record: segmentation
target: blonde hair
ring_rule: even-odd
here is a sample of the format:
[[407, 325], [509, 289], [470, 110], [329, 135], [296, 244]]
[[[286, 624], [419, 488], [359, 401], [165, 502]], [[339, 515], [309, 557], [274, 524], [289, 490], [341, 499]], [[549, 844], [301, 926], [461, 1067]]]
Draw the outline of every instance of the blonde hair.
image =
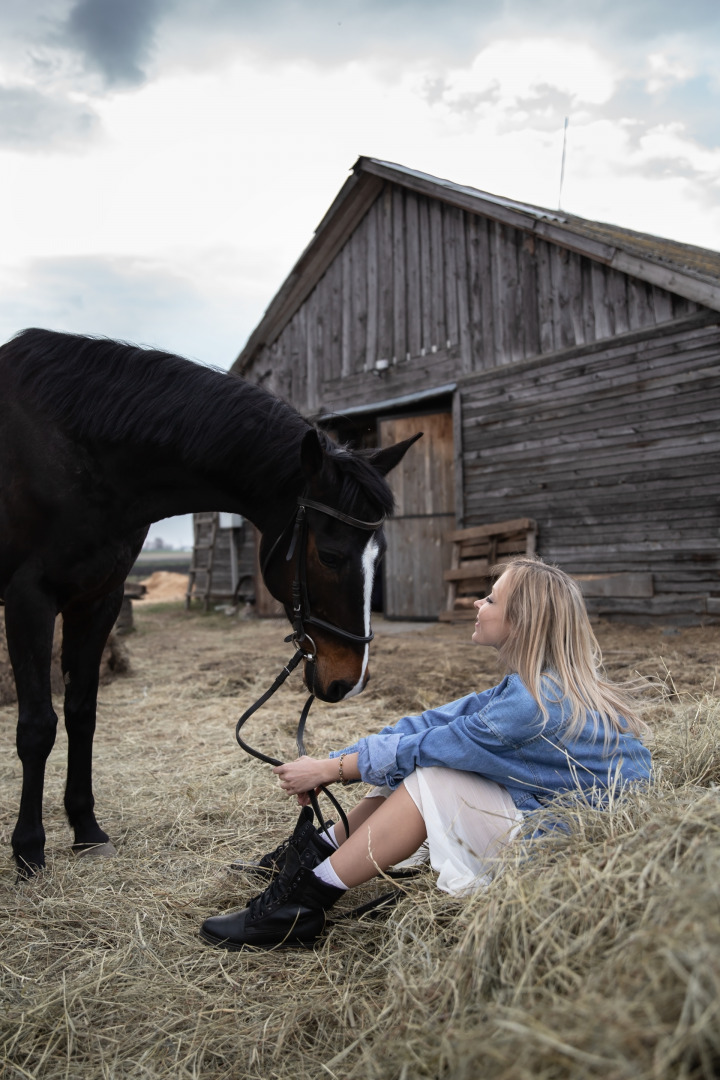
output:
[[603, 673], [601, 650], [591, 626], [580, 587], [567, 573], [534, 557], [521, 556], [511, 560], [507, 566], [496, 568], [495, 573], [502, 572], [505, 589], [505, 616], [510, 631], [499, 652], [501, 662], [508, 671], [515, 672], [538, 703], [546, 721], [549, 716], [541, 686], [543, 676], [557, 684], [558, 699], [566, 699], [571, 709], [565, 736], [570, 739], [578, 734], [588, 719], [603, 727], [606, 745], [612, 736], [624, 731], [639, 735], [648, 729], [639, 715], [632, 693], [608, 680]]

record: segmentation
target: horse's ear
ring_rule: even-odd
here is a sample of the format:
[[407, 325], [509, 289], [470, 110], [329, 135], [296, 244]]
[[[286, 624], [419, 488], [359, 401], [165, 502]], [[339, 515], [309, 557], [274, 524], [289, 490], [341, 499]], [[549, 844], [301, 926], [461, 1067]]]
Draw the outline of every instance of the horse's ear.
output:
[[324, 454], [317, 432], [314, 428], [310, 428], [304, 435], [301, 443], [300, 454], [302, 467], [306, 477], [309, 480], [316, 476], [322, 469]]
[[370, 460], [374, 467], [384, 476], [388, 474], [402, 459], [407, 451], [423, 434], [423, 432], [418, 432], [413, 436], [403, 441], [397, 443], [389, 447], [377, 450], [370, 456]]

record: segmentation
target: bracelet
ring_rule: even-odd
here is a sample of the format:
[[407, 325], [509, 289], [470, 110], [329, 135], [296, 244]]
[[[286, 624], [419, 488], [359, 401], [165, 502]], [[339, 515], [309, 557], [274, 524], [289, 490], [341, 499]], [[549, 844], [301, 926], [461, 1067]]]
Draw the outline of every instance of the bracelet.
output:
[[339, 757], [339, 780], [342, 786], [349, 786], [350, 781], [345, 778], [343, 772], [343, 760], [345, 756], [344, 754]]

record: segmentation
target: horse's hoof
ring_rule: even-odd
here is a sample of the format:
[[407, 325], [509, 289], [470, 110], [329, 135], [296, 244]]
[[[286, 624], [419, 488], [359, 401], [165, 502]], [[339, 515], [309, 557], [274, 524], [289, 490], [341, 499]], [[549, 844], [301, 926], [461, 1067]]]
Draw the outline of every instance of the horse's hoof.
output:
[[45, 865], [30, 864], [25, 863], [16, 866], [17, 870], [15, 884], [18, 885], [35, 880], [45, 869]]
[[86, 859], [107, 858], [115, 857], [118, 851], [110, 841], [96, 844], [83, 844], [73, 845], [72, 851], [77, 857]]

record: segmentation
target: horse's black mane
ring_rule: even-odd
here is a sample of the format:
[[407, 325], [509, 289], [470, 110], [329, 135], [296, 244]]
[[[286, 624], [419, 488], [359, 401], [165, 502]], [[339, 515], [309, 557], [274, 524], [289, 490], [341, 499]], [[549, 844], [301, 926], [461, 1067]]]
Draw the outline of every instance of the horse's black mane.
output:
[[379, 508], [382, 515], [391, 515], [394, 508], [394, 497], [385, 479], [368, 461], [370, 452], [359, 450], [350, 451], [346, 446], [339, 446], [324, 432], [318, 429], [318, 436], [323, 447], [334, 459], [340, 468], [343, 479], [338, 501], [348, 514], [362, 517], [366, 512], [361, 502], [369, 500]]
[[271, 455], [274, 440], [287, 446], [288, 438], [300, 440], [309, 425], [291, 408], [267, 392], [228, 373], [197, 364], [173, 354], [102, 338], [31, 329], [20, 332], [7, 347], [14, 351], [15, 368], [32, 401], [59, 424], [78, 438], [109, 443], [130, 442], [175, 448], [180, 441], [185, 459], [197, 462], [233, 451], [244, 431], [249, 441], [261, 433]]
[[[225, 468], [243, 468], [244, 459], [253, 451], [272, 463], [279, 483], [291, 482], [299, 472], [298, 446], [311, 425], [288, 404], [265, 390], [230, 373], [198, 364], [173, 354], [108, 339], [27, 328], [2, 348], [3, 359], [9, 360], [19, 383], [39, 409], [77, 438], [104, 443], [152, 444], [179, 454], [191, 465], [208, 463]], [[360, 453], [346, 451], [321, 431], [317, 433], [325, 450], [333, 457], [343, 477], [339, 503], [351, 514], [367, 499], [388, 514], [392, 509], [392, 496], [385, 480]]]

